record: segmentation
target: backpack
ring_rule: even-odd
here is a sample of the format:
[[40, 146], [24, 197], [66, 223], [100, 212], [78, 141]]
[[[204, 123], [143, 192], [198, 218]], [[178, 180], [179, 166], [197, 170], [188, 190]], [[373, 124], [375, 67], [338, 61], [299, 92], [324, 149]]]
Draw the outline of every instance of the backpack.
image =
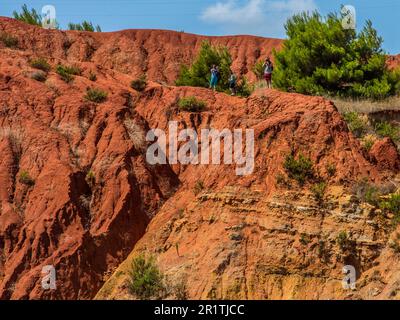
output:
[[271, 74], [273, 71], [273, 65], [271, 64], [267, 64], [265, 68], [265, 69], [264, 73], [267, 74]]

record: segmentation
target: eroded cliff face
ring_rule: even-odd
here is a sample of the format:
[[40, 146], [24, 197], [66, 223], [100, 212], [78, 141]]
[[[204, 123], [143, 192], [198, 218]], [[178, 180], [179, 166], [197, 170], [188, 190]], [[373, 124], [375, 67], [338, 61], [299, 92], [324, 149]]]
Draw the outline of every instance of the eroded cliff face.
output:
[[[157, 263], [171, 283], [186, 282], [188, 297], [194, 299], [328, 299], [389, 297], [397, 285], [394, 279], [385, 283], [380, 282], [381, 277], [389, 277], [378, 270], [388, 261], [398, 261], [395, 253], [387, 246], [392, 233], [391, 218], [351, 196], [350, 190], [356, 181], [366, 178], [379, 184], [394, 176], [386, 170], [391, 166], [376, 166], [376, 158], [363, 152], [332, 103], [323, 99], [283, 93], [274, 90], [258, 91], [246, 100], [218, 95], [211, 97], [208, 91], [190, 88], [159, 88], [149, 89], [136, 109], [152, 126], [163, 127], [170, 120], [178, 121], [180, 128], [192, 127], [198, 132], [203, 128], [255, 128], [255, 173], [244, 177], [235, 176], [235, 166], [200, 166], [176, 167], [175, 171], [182, 182], [181, 188], [164, 204], [131, 254], [106, 283], [95, 298], [102, 299], [133, 299], [128, 289], [128, 276], [133, 258], [140, 254], [157, 256]], [[309, 155], [319, 178], [329, 183], [327, 201], [322, 205], [315, 200], [309, 185], [302, 187], [287, 178], [283, 168], [286, 155], [291, 153]], [[185, 96], [194, 94], [209, 104], [209, 109], [201, 114], [175, 113], [174, 102], [181, 94], [182, 89]], [[354, 292], [343, 290], [341, 282], [343, 278], [342, 269], [344, 265], [352, 265], [356, 268], [362, 289]], [[347, 247], [342, 249], [337, 242], [340, 232], [346, 232], [350, 239]], [[376, 145], [372, 153], [388, 144], [384, 142]], [[196, 185], [199, 180], [205, 186], [200, 191]], [[398, 154], [390, 156], [393, 161], [398, 161]], [[277, 182], [279, 174], [286, 181]], [[151, 101], [145, 96], [151, 91]]]
[[[365, 297], [395, 296], [397, 257], [388, 246], [388, 239], [393, 236], [389, 217], [349, 197], [349, 187], [364, 177], [379, 184], [396, 178], [399, 156], [388, 141], [377, 144], [370, 155], [366, 154], [352, 135], [333, 104], [322, 98], [283, 93], [273, 90], [258, 90], [248, 99], [232, 97], [205, 89], [172, 86], [182, 63], [189, 63], [206, 37], [163, 31], [130, 30], [113, 33], [96, 33], [48, 31], [5, 18], [0, 18], [0, 32], [8, 32], [18, 38], [18, 48], [0, 46], [0, 299], [92, 299], [102, 286], [97, 298], [132, 298], [126, 287], [126, 274], [133, 256], [141, 252], [156, 255], [160, 268], [173, 279], [183, 278], [188, 283], [189, 298], [340, 298], [349, 293], [340, 289], [341, 269], [344, 263], [354, 264], [365, 283], [362, 291], [353, 294]], [[252, 175], [236, 176], [236, 165], [150, 165], [146, 160], [146, 132], [151, 128], [167, 130], [169, 121], [176, 121], [180, 129], [255, 129], [255, 165]], [[327, 205], [322, 209], [310, 193], [310, 183], [300, 188], [294, 181], [277, 184], [277, 177], [286, 175], [282, 164], [290, 152], [309, 156], [318, 175], [329, 183]], [[252, 78], [250, 70], [255, 61], [268, 55], [273, 48], [279, 48], [281, 40], [250, 37], [211, 37], [210, 42], [230, 46], [235, 71]], [[181, 112], [178, 107], [179, 98], [195, 96], [207, 103], [206, 111], [199, 113]], [[31, 78], [36, 71], [28, 61], [38, 57], [45, 57], [53, 67], [44, 83]], [[57, 271], [57, 291], [44, 291], [41, 286], [41, 270], [44, 265], [53, 265]], [[83, 72], [67, 84], [53, 71], [58, 63], [79, 66]], [[87, 88], [100, 88], [109, 94], [104, 103], [89, 102], [84, 98]], [[130, 89], [130, 81], [146, 72], [150, 82], [143, 93]], [[344, 230], [350, 234], [353, 246], [343, 252], [336, 243], [338, 233]], [[97, 81], [89, 81], [91, 72], [97, 75]]]

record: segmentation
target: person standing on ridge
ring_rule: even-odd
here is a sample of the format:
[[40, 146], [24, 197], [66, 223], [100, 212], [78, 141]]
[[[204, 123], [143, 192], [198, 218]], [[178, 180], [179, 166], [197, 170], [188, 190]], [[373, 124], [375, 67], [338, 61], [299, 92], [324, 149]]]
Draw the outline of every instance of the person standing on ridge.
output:
[[215, 92], [216, 88], [218, 82], [219, 76], [219, 70], [218, 66], [214, 65], [213, 65], [211, 69], [211, 73], [210, 88], [214, 90]]
[[268, 57], [265, 62], [264, 65], [264, 78], [267, 84], [267, 88], [272, 88], [272, 81], [273, 65], [269, 57]]
[[236, 86], [237, 78], [235, 74], [231, 71], [231, 74], [229, 80], [229, 86], [231, 93], [232, 96], [236, 95]]

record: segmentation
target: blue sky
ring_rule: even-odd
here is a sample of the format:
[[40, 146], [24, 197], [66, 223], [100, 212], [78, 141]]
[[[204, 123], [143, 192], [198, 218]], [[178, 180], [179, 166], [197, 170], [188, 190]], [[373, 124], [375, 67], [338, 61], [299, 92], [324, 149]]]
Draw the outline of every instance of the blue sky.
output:
[[341, 4], [353, 5], [356, 10], [358, 27], [361, 27], [366, 19], [371, 19], [375, 27], [384, 39], [384, 49], [392, 54], [400, 53], [400, 40], [398, 35], [400, 12], [400, 0], [354, 0], [350, 1], [342, 0], [112, 0], [27, 0], [23, 1], [13, 0], [2, 0], [0, 7], [0, 16], [11, 16], [14, 9], [18, 10], [24, 3], [40, 11], [43, 5], [51, 4], [55, 6], [57, 13], [57, 19], [63, 29], [70, 22], [79, 22], [85, 19], [100, 25], [104, 31], [112, 31], [133, 28], [165, 29], [189, 32], [198, 34], [213, 35], [250, 34], [271, 37], [285, 38], [283, 25], [287, 18], [298, 11], [318, 9], [322, 14], [334, 11], [340, 12]]

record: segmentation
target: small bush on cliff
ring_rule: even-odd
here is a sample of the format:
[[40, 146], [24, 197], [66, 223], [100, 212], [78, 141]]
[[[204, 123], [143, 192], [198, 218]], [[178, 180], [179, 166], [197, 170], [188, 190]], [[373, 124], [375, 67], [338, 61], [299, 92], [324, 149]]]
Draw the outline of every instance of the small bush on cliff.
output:
[[45, 82], [47, 78], [46, 73], [45, 73], [41, 71], [37, 72], [34, 72], [31, 76], [31, 78], [37, 81], [41, 82]]
[[179, 109], [183, 111], [194, 112], [200, 112], [204, 110], [207, 105], [204, 101], [198, 100], [196, 97], [192, 96], [190, 97], [181, 98], [178, 102]]
[[380, 122], [375, 125], [375, 129], [376, 133], [382, 137], [388, 137], [392, 139], [392, 141], [396, 142], [399, 141], [400, 136], [399, 135], [399, 128], [395, 126], [388, 122], [384, 121], [385, 122]]
[[325, 197], [326, 189], [327, 189], [327, 185], [325, 182], [321, 182], [316, 184], [311, 188], [312, 193], [314, 197], [315, 201], [317, 201], [319, 205], [322, 205], [324, 201]]
[[202, 180], [198, 180], [195, 184], [194, 188], [193, 189], [194, 194], [197, 195], [203, 190], [204, 190], [204, 182]]
[[131, 87], [135, 90], [139, 92], [140, 92], [144, 91], [147, 85], [147, 80], [146, 75], [143, 75], [137, 79], [133, 80], [131, 83]]
[[96, 183], [96, 179], [95, 174], [94, 172], [90, 170], [90, 171], [87, 172], [85, 179], [90, 188], [93, 188], [94, 187]]
[[39, 59], [35, 59], [30, 62], [31, 67], [37, 69], [41, 70], [47, 73], [48, 72], [51, 70], [51, 66], [50, 65], [47, 61], [46, 59], [42, 58], [37, 58]]
[[346, 231], [342, 231], [338, 234], [337, 239], [337, 243], [342, 251], [345, 251], [350, 248], [351, 244], [350, 238], [349, 237]]
[[131, 269], [129, 273], [130, 278], [129, 285], [130, 292], [138, 298], [143, 300], [147, 300], [153, 298], [160, 298], [165, 290], [163, 282], [164, 276], [158, 268], [153, 257], [147, 259], [142, 255], [134, 258], [131, 265]]
[[344, 118], [347, 124], [349, 129], [355, 136], [359, 138], [363, 136], [367, 131], [367, 127], [368, 125], [365, 119], [356, 112], [348, 112], [343, 115]]
[[395, 193], [397, 194], [394, 194], [390, 195], [390, 197], [380, 202], [380, 207], [381, 209], [391, 213], [395, 216], [393, 216], [393, 221], [394, 225], [398, 225], [400, 222], [400, 194]]
[[254, 85], [249, 83], [246, 77], [243, 77], [241, 81], [238, 84], [236, 88], [236, 93], [238, 96], [245, 97], [249, 97], [253, 92], [255, 87]]
[[4, 45], [5, 46], [9, 48], [16, 48], [18, 45], [18, 39], [7, 33], [2, 32], [1, 34], [0, 32], [0, 40]]
[[89, 80], [93, 82], [95, 82], [97, 80], [97, 76], [94, 72], [90, 71], [88, 77]]
[[288, 174], [290, 178], [296, 180], [301, 186], [305, 183], [307, 179], [313, 178], [313, 165], [311, 160], [301, 154], [298, 157], [298, 159], [295, 158], [293, 154], [289, 154], [286, 158], [284, 163], [284, 167]]
[[100, 89], [88, 89], [84, 98], [89, 101], [91, 101], [96, 103], [100, 103], [104, 102], [107, 98], [108, 96], [107, 92], [104, 91]]
[[81, 75], [81, 70], [79, 67], [75, 66], [67, 66], [59, 64], [56, 68], [56, 72], [61, 78], [63, 80], [68, 83], [72, 81], [73, 80], [75, 75]]
[[381, 99], [394, 95], [400, 91], [400, 72], [389, 70], [386, 63], [386, 55], [382, 48], [383, 39], [378, 34], [369, 20], [359, 34], [354, 30], [347, 30], [342, 27], [342, 21], [343, 17], [336, 14], [329, 14], [326, 18], [315, 12], [311, 14], [305, 13], [295, 15], [287, 21], [285, 27], [288, 38], [285, 42], [281, 51], [275, 51], [275, 59], [274, 82], [275, 86], [286, 91], [291, 90], [304, 94], [356, 97], [372, 99]]
[[68, 25], [68, 29], [71, 30], [84, 31], [95, 32], [100, 32], [102, 31], [100, 25], [94, 26], [92, 22], [86, 21], [81, 22], [83, 23], [69, 23]]
[[203, 41], [199, 54], [191, 66], [182, 66], [180, 73], [176, 82], [176, 86], [186, 86], [203, 87], [208, 88], [210, 80], [210, 70], [213, 64], [219, 66], [220, 72], [220, 78], [218, 83], [217, 90], [223, 91], [229, 87], [230, 68], [232, 63], [231, 55], [226, 47], [215, 47], [211, 45], [209, 41]]
[[34, 181], [31, 177], [27, 171], [21, 171], [20, 175], [19, 176], [19, 182], [28, 186], [33, 186], [35, 182]]

